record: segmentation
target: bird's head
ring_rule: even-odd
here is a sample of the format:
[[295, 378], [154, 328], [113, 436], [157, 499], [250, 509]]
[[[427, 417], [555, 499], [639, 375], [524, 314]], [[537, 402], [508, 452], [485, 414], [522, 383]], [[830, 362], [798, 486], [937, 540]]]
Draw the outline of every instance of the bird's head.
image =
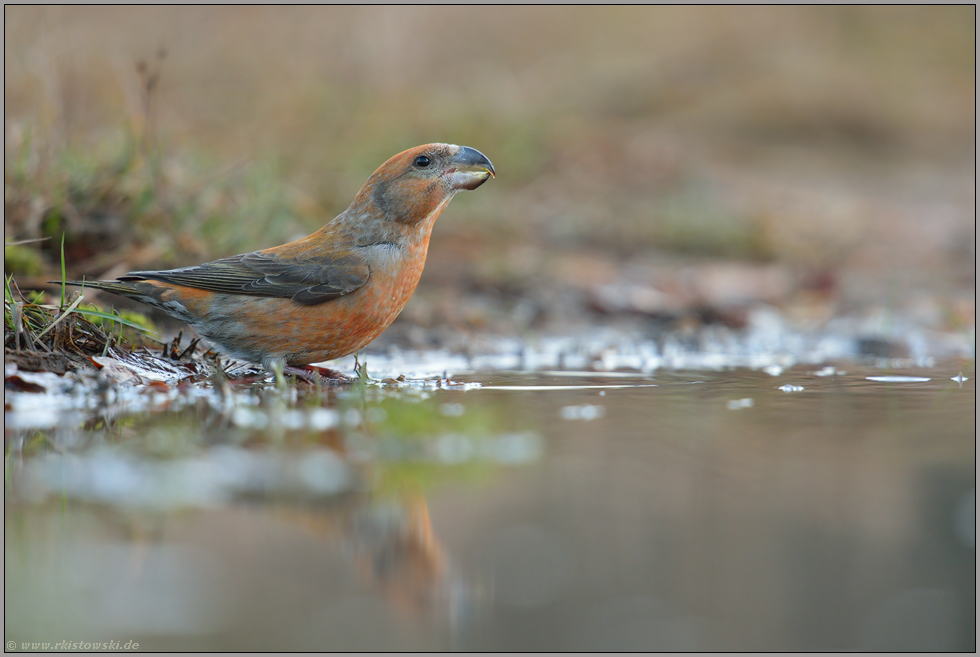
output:
[[490, 160], [477, 150], [464, 146], [437, 143], [418, 146], [393, 156], [372, 174], [354, 201], [354, 205], [370, 203], [383, 213], [388, 220], [413, 226], [429, 219], [433, 220], [459, 190], [474, 190], [496, 173]]

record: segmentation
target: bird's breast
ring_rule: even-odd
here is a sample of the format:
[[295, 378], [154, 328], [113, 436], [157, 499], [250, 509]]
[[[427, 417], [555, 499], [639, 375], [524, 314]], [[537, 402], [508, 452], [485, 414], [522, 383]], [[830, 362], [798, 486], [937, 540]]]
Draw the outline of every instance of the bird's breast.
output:
[[368, 284], [358, 291], [368, 303], [358, 304], [372, 316], [378, 311], [385, 316], [383, 323], [387, 325], [399, 313], [413, 293], [419, 281], [424, 265], [427, 252], [428, 239], [406, 244], [382, 243], [368, 246], [367, 261], [371, 274]]

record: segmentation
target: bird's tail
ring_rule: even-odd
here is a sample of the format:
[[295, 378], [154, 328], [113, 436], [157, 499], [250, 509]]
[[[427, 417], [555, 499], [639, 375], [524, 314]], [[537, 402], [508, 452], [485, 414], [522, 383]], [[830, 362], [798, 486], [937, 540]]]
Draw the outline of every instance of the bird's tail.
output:
[[[157, 303], [154, 286], [144, 281], [109, 281], [87, 280], [85, 281], [65, 281], [65, 285], [78, 286], [110, 292], [146, 303], [146, 302]], [[51, 283], [61, 284], [61, 281], [51, 281]]]
[[[123, 296], [127, 296], [138, 292], [137, 288], [131, 283], [116, 281], [107, 281], [86, 280], [82, 281], [65, 281], [64, 285], [77, 286], [85, 288], [92, 288], [112, 292]], [[56, 284], [60, 284], [62, 281], [50, 281], [49, 283]]]
[[110, 292], [157, 308], [174, 317], [193, 324], [196, 318], [189, 313], [179, 298], [167, 298], [173, 293], [166, 285], [149, 280], [136, 279], [136, 275], [127, 275], [123, 278], [133, 278], [137, 280], [85, 281], [66, 281], [65, 284]]

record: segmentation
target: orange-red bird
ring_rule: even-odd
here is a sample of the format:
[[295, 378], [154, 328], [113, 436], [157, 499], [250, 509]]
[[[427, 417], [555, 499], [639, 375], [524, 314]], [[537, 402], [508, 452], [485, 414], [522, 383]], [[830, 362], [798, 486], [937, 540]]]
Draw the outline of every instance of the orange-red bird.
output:
[[153, 306], [189, 324], [230, 355], [272, 368], [287, 366], [295, 367], [345, 356], [368, 344], [388, 327], [410, 299], [422, 274], [433, 224], [458, 191], [475, 189], [496, 173], [490, 161], [475, 148], [446, 144], [428, 144], [404, 151], [388, 160], [370, 176], [347, 209], [312, 235], [284, 245], [180, 269], [132, 272], [113, 281], [72, 282], [125, 296]]

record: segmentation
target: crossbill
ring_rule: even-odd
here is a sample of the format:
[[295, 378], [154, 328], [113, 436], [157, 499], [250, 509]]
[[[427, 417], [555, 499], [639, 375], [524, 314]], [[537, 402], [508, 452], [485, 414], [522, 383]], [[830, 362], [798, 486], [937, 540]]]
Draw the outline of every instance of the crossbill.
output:
[[419, 146], [393, 156], [370, 176], [347, 209], [315, 233], [287, 244], [180, 269], [132, 272], [112, 281], [74, 281], [70, 283], [108, 291], [151, 305], [190, 325], [225, 353], [272, 369], [286, 367], [291, 369], [352, 354], [380, 335], [400, 313], [416, 288], [422, 274], [433, 224], [459, 190], [474, 190], [496, 174], [492, 164], [481, 152], [469, 147], [438, 143]]

